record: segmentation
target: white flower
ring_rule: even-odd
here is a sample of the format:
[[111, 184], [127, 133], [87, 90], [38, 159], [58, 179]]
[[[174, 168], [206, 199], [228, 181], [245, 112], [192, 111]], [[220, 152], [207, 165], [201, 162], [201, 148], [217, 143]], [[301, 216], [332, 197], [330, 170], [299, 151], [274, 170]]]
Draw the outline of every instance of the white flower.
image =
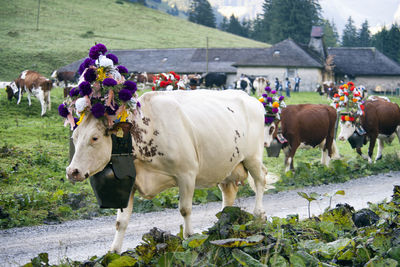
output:
[[96, 64], [100, 65], [102, 67], [113, 67], [114, 65], [113, 66], [113, 61], [105, 56], [104, 55], [100, 55], [99, 59], [97, 61], [96, 59]]
[[86, 99], [82, 97], [83, 98], [78, 98], [75, 103], [75, 107], [77, 115], [80, 116], [80, 113], [88, 106], [87, 103]]

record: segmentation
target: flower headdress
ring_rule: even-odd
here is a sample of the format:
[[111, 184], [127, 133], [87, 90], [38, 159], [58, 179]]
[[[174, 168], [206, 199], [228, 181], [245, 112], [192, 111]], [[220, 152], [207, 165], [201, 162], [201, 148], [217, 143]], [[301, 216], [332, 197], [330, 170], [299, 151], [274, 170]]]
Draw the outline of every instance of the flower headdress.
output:
[[265, 93], [259, 99], [259, 100], [263, 105], [265, 109], [265, 124], [269, 125], [270, 124], [276, 120], [280, 120], [280, 115], [282, 111], [282, 108], [286, 107], [286, 105], [284, 101], [284, 96], [280, 96], [278, 95], [276, 90], [272, 90], [268, 85], [265, 89]]
[[[118, 57], [110, 53], [106, 54], [107, 50], [105, 45], [100, 43], [90, 48], [89, 55], [79, 67], [78, 71], [81, 75], [77, 88], [72, 88], [64, 102], [58, 108], [59, 114], [66, 119], [66, 123], [71, 124], [71, 130], [80, 124], [85, 115], [91, 113], [95, 118], [102, 119], [107, 119], [109, 127], [115, 122], [121, 122], [126, 121], [129, 111], [133, 113], [139, 111], [140, 104], [137, 100], [137, 96], [136, 92], [137, 88], [136, 83], [125, 79], [128, 72], [127, 68], [121, 65], [116, 66], [118, 63]], [[77, 114], [79, 118], [74, 118], [73, 113]]]
[[170, 73], [161, 73], [153, 77], [153, 85], [152, 90], [155, 91], [164, 91], [168, 91], [180, 89], [185, 89], [185, 85], [183, 81], [181, 80], [179, 75], [178, 75], [173, 71], [168, 72]]
[[332, 105], [336, 108], [338, 112], [341, 112], [341, 120], [346, 121], [355, 122], [358, 118], [364, 114], [364, 88], [360, 86], [361, 87], [355, 87], [353, 82], [350, 81], [346, 84], [344, 84], [339, 87], [338, 92], [334, 96]]

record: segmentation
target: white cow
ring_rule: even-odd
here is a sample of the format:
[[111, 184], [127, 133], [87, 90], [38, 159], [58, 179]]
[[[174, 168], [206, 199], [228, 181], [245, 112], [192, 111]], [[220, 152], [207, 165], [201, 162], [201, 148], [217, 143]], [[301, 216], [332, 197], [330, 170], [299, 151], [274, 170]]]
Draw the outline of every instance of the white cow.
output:
[[260, 96], [265, 93], [265, 88], [267, 87], [268, 83], [268, 79], [264, 77], [258, 77], [254, 80], [253, 85], [253, 86], [255, 90], [257, 96]]
[[[130, 129], [135, 157], [136, 179], [127, 208], [117, 212], [116, 233], [111, 249], [119, 253], [132, 210], [135, 189], [145, 198], [152, 198], [165, 189], [175, 186], [179, 187], [179, 210], [184, 219], [184, 237], [194, 234], [191, 223], [192, 199], [195, 188], [211, 187], [218, 184], [223, 194], [223, 207], [233, 205], [238, 190], [237, 183], [247, 178], [249, 172], [253, 178], [256, 195], [254, 213], [263, 215], [262, 197], [265, 185], [267, 171], [262, 162], [263, 156], [264, 108], [260, 102], [243, 92], [235, 90], [217, 91], [206, 90], [186, 91], [179, 90], [175, 91], [162, 91], [145, 93], [139, 98], [142, 116], [131, 114], [128, 119], [131, 124]], [[72, 137], [75, 145], [75, 155], [66, 170], [67, 176], [71, 181], [81, 181], [101, 171], [110, 160], [112, 147], [111, 137], [107, 135], [103, 121], [88, 115], [75, 130]]]

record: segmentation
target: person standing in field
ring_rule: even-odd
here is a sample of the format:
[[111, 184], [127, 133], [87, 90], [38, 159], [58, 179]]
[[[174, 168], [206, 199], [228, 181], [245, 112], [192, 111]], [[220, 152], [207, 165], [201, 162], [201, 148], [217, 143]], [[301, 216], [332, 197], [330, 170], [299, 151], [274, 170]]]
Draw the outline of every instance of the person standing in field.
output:
[[285, 80], [284, 87], [285, 85], [286, 97], [290, 97], [290, 95], [291, 85], [288, 76]]
[[294, 88], [294, 92], [299, 92], [299, 87], [301, 79], [298, 75], [294, 78], [295, 85]]

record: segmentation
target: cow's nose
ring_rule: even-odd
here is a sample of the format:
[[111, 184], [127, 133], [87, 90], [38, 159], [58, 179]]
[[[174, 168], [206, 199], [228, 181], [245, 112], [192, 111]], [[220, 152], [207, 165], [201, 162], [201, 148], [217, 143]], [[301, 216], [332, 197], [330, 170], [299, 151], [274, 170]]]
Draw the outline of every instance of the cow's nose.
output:
[[66, 171], [68, 179], [72, 181], [78, 181], [82, 180], [80, 173], [80, 171], [76, 168], [70, 168], [68, 166]]
[[340, 137], [339, 138], [340, 141], [344, 141], [344, 137], [342, 136]]

